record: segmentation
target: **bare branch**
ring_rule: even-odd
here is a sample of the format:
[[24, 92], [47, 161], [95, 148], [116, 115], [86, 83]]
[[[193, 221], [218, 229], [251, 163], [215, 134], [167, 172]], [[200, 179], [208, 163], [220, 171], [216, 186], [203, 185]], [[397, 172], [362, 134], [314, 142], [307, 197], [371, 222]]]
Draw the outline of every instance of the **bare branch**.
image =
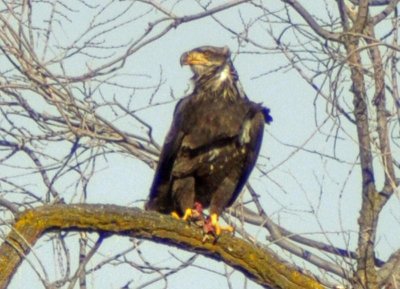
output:
[[363, 30], [367, 24], [368, 14], [369, 9], [369, 5], [368, 0], [360, 0], [358, 5], [358, 9], [356, 18], [353, 26], [351, 30], [355, 33], [361, 33], [364, 31]]
[[372, 16], [371, 22], [375, 25], [385, 19], [392, 13], [393, 13], [397, 6], [397, 5], [400, 1], [398, 0], [390, 0], [392, 1], [388, 1], [387, 5], [383, 11], [373, 17]]
[[[392, 1], [390, 0], [369, 0], [369, 5], [374, 6], [381, 6], [389, 4]], [[355, 5], [359, 5], [360, 4], [360, 0], [348, 0]]]
[[303, 18], [307, 23], [317, 34], [325, 39], [337, 42], [341, 42], [341, 35], [337, 33], [331, 32], [324, 29], [317, 23], [312, 15], [308, 13], [308, 12], [298, 1], [294, 0], [282, 0], [283, 2], [288, 4], [294, 8]]
[[348, 257], [350, 253], [338, 248], [333, 248], [325, 244], [311, 240], [290, 232], [273, 222], [268, 216], [264, 215], [260, 216], [245, 207], [239, 208], [229, 210], [233, 215], [239, 218], [243, 218], [248, 223], [265, 227], [271, 234], [269, 241], [303, 259], [318, 267], [335, 274], [345, 279], [352, 275], [348, 271], [341, 266], [334, 264], [299, 246], [298, 246], [286, 239], [287, 238], [305, 245], [320, 249], [327, 252], [337, 254]]

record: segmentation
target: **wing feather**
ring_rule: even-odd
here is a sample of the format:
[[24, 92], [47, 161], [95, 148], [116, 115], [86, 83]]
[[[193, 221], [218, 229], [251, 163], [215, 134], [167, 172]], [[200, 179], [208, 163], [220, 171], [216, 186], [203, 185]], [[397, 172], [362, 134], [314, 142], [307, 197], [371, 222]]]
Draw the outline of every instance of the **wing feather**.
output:
[[[248, 137], [248, 142], [242, 143], [246, 151], [246, 157], [243, 164], [242, 168], [242, 172], [239, 179], [237, 180], [237, 184], [229, 202], [228, 201], [227, 207], [231, 206], [236, 199], [240, 193], [248, 178], [256, 162], [260, 149], [262, 141], [263, 135], [265, 118], [261, 110], [261, 106], [251, 103], [255, 105], [250, 111], [250, 112], [243, 123], [242, 129], [247, 131], [242, 131], [242, 134], [246, 134]], [[254, 109], [256, 111], [254, 114]], [[240, 142], [240, 135], [239, 140]]]
[[173, 120], [169, 131], [165, 139], [153, 181], [150, 191], [149, 200], [145, 206], [146, 210], [156, 210], [161, 212], [170, 213], [172, 206], [169, 194], [171, 183], [171, 175], [175, 160], [181, 146], [185, 133], [182, 129], [183, 125], [183, 119], [182, 112], [184, 112], [187, 102], [187, 98], [184, 98], [179, 101], [175, 108]]

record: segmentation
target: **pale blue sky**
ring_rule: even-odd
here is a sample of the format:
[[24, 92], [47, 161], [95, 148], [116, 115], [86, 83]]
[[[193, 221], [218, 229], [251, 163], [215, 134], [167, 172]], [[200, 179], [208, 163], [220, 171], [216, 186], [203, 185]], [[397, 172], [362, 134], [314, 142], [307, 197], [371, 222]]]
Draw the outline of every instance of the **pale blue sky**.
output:
[[[256, 76], [287, 63], [283, 56], [276, 54], [263, 55], [247, 53], [258, 51], [250, 45], [240, 48], [244, 53], [236, 55], [237, 41], [210, 17], [180, 26], [166, 35], [131, 56], [116, 78], [119, 82], [137, 86], [136, 90], [103, 86], [102, 91], [109, 100], [115, 95], [121, 102], [127, 101], [133, 95], [135, 108], [146, 107], [152, 90], [142, 88], [157, 84], [162, 69], [163, 85], [154, 97], [155, 104], [170, 101], [171, 89], [176, 97], [182, 97], [189, 87], [191, 74], [189, 68], [179, 66], [179, 57], [184, 52], [201, 45], [229, 46], [235, 58], [234, 64], [247, 94], [252, 101], [261, 102], [270, 107], [274, 121], [266, 130], [260, 162], [262, 169], [271, 172], [265, 177], [256, 169], [251, 176], [251, 182], [259, 194], [263, 207], [272, 218], [286, 228], [300, 234], [309, 234], [313, 238], [345, 247], [349, 241], [352, 250], [357, 240], [357, 219], [360, 206], [360, 185], [358, 168], [352, 171], [352, 164], [356, 159], [358, 148], [352, 138], [356, 139], [355, 130], [345, 119], [341, 119], [345, 133], [340, 130], [334, 153], [334, 139], [326, 136], [334, 133], [332, 119], [321, 125], [326, 116], [325, 102], [319, 99], [314, 106], [315, 92], [295, 71], [280, 72], [261, 77]], [[97, 162], [97, 171], [89, 184], [88, 201], [94, 203], [108, 203], [143, 207], [142, 202], [147, 196], [154, 172], [140, 161], [122, 154], [113, 154]], [[395, 218], [400, 219], [398, 211], [399, 200], [393, 197], [384, 210], [380, 223], [377, 250], [379, 257], [387, 258], [392, 251], [400, 247], [399, 225]], [[209, 274], [204, 270], [192, 268], [168, 278], [168, 289], [177, 287], [210, 289], [227, 287], [224, 278]], [[89, 278], [92, 288], [121, 288], [127, 280], [133, 279], [138, 286], [150, 278], [144, 274], [134, 273], [128, 266], [105, 269], [102, 273]], [[152, 125], [155, 138], [161, 145], [169, 127], [175, 102], [146, 109], [137, 114]], [[51, 40], [60, 43], [69, 43], [87, 27], [90, 17], [76, 0], [73, 4], [82, 10], [69, 21], [57, 28], [68, 36]], [[238, 32], [241, 28], [239, 13], [247, 21], [260, 16], [260, 12], [249, 4], [240, 6], [215, 15], [217, 19]], [[121, 29], [119, 33], [103, 36], [107, 43], [123, 43], [140, 34], [151, 19], [155, 19], [159, 16], [150, 15]], [[141, 246], [145, 257], [159, 260], [158, 266], [168, 266], [174, 262], [168, 253], [178, 250], [147, 242]], [[28, 263], [24, 262], [11, 284], [10, 289], [24, 288], [28, 279], [31, 288], [41, 288]], [[97, 66], [96, 61], [85, 62], [84, 58], [74, 57], [65, 64], [68, 73], [80, 75], [87, 65]], [[115, 253], [115, 249], [129, 246], [129, 241], [123, 238], [112, 238], [105, 241], [100, 251], [104, 255]], [[268, 24], [253, 29], [250, 36], [266, 47], [275, 46], [266, 32]], [[188, 1], [177, 5], [174, 11], [177, 15], [189, 14], [200, 11], [194, 1]], [[35, 247], [35, 253], [45, 261], [51, 250], [44, 237]], [[224, 265], [199, 256], [198, 265], [224, 272]], [[302, 146], [311, 151], [318, 151], [331, 156], [335, 153], [343, 162], [336, 161], [284, 145]], [[58, 184], [66, 199], [78, 202], [79, 198], [73, 195], [67, 178], [63, 184]], [[145, 12], [142, 4], [136, 3], [123, 18], [128, 19]], [[137, 124], [128, 123], [121, 119], [116, 122], [122, 129], [135, 132], [141, 129]], [[243, 278], [241, 273], [235, 273], [233, 288], [243, 288]], [[52, 259], [45, 265], [51, 279], [52, 266], [58, 262]], [[250, 228], [258, 237], [260, 241], [264, 241], [265, 232]], [[321, 7], [316, 7], [315, 1], [307, 7], [314, 11], [326, 11]], [[314, 114], [316, 108], [318, 112], [319, 132], [315, 133], [316, 129]], [[34, 15], [40, 18], [48, 12], [44, 9], [37, 12], [34, 7]], [[187, 259], [192, 254], [179, 251], [180, 258]], [[72, 258], [75, 262], [78, 251], [71, 250]], [[77, 238], [71, 242], [72, 249], [77, 247]], [[111, 111], [104, 109], [104, 115], [112, 117]], [[279, 1], [267, 1], [280, 8]], [[162, 288], [162, 283], [154, 285], [148, 288]], [[351, 95], [347, 89], [348, 103], [351, 104]], [[109, 11], [111, 18], [119, 8]], [[248, 288], [257, 288], [251, 282]], [[144, 74], [151, 77], [138, 76], [134, 74]], [[50, 149], [59, 150], [63, 148], [57, 147]], [[281, 28], [275, 28], [278, 34]]]

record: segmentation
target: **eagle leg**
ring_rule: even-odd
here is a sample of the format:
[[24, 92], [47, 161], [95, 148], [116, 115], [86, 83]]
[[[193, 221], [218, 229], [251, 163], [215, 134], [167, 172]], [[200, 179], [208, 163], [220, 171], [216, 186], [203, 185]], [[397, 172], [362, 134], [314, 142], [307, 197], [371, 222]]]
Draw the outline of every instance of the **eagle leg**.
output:
[[193, 205], [194, 199], [194, 177], [186, 177], [184, 178], [180, 178], [174, 179], [172, 187], [172, 196], [175, 200], [176, 204], [175, 208], [177, 209], [172, 212], [171, 215], [173, 218], [186, 221], [190, 220], [191, 216], [193, 215], [191, 206]]
[[171, 215], [173, 218], [185, 221], [192, 222], [199, 224], [200, 222], [204, 223], [204, 220], [203, 207], [200, 202], [195, 202], [193, 206], [193, 208], [187, 208], [182, 218], [181, 218], [177, 212], [172, 212]]
[[223, 231], [230, 232], [228, 233], [232, 233], [234, 232], [234, 228], [233, 227], [228, 225], [224, 226], [220, 225], [218, 221], [219, 216], [215, 213], [213, 213], [205, 222], [203, 226], [203, 230], [205, 235], [203, 239], [203, 242], [209, 238], [207, 237], [211, 234], [217, 239]]
[[[219, 185], [217, 190], [213, 193], [210, 204], [210, 215], [207, 219], [203, 227], [204, 234], [213, 235], [217, 239], [223, 230], [230, 233], [234, 232], [233, 227], [229, 226], [221, 226], [218, 221], [219, 216], [223, 210], [223, 208], [227, 207], [233, 194], [234, 194], [237, 186], [237, 180], [240, 176], [237, 175], [240, 173], [237, 169], [232, 168], [228, 173], [223, 180]], [[248, 128], [245, 129], [248, 130]], [[244, 137], [247, 138], [247, 136]]]

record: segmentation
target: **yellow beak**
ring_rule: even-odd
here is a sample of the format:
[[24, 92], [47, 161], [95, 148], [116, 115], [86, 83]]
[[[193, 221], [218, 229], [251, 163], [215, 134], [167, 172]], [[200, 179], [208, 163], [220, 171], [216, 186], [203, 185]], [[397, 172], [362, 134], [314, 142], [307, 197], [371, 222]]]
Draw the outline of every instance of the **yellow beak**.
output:
[[180, 59], [180, 63], [182, 66], [185, 65], [203, 65], [208, 63], [209, 61], [205, 56], [204, 54], [199, 52], [194, 51], [183, 53]]

